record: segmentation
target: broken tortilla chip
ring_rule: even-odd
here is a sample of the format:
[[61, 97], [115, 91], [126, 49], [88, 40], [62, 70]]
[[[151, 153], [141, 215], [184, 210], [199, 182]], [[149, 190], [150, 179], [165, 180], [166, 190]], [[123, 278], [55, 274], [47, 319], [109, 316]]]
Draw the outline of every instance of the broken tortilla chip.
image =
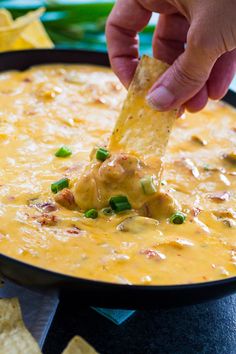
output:
[[0, 299], [0, 353], [13, 354], [41, 354], [40, 348], [35, 340], [26, 328], [23, 322], [22, 318], [21, 311], [18, 299], [14, 298], [10, 299]]
[[110, 152], [126, 152], [137, 156], [148, 163], [148, 160], [154, 164], [156, 163], [157, 168], [161, 168], [161, 164], [171, 131], [172, 127], [177, 115], [176, 109], [166, 112], [160, 112], [150, 106], [146, 100], [146, 96], [149, 90], [155, 82], [168, 68], [167, 64], [153, 58], [147, 56], [143, 56], [138, 66], [132, 82], [129, 88], [127, 96], [120, 115], [117, 121], [112, 135], [110, 139], [109, 148]]
[[[4, 299], [0, 299], [0, 353], [3, 354], [42, 354], [42, 353], [37, 343], [30, 333], [26, 328], [23, 321], [19, 302], [17, 298], [10, 299], [6, 298]], [[62, 354], [98, 354], [98, 352], [83, 339], [79, 336], [75, 336], [71, 340], [67, 346], [64, 350]]]
[[98, 352], [83, 339], [79, 336], [76, 336], [72, 338], [68, 345], [62, 353], [63, 354], [98, 354]]

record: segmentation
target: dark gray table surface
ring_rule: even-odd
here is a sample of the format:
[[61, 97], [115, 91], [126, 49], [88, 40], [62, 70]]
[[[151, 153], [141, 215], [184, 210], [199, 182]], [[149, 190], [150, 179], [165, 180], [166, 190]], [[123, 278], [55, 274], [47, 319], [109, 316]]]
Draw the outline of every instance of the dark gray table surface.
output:
[[[219, 300], [198, 305], [167, 310], [162, 309], [153, 311], [139, 311], [122, 325], [118, 326], [98, 314], [89, 308], [84, 308], [79, 305], [79, 298], [72, 308], [70, 301], [64, 301], [60, 303], [54, 320], [47, 337], [44, 347], [44, 354], [60, 354], [72, 336], [79, 334], [91, 343], [97, 350], [101, 354], [193, 354], [197, 353], [206, 354], [236, 354], [236, 295]], [[236, 91], [236, 75], [231, 86], [232, 90]]]
[[128, 320], [119, 326], [114, 324], [91, 309], [80, 306], [79, 297], [77, 301], [62, 301], [59, 305], [56, 315], [47, 337], [43, 350], [44, 354], [59, 354], [64, 348], [69, 340], [76, 334], [80, 335], [88, 341], [102, 354], [193, 354], [197, 353], [206, 354], [236, 354], [236, 294], [223, 299], [193, 306], [170, 309], [160, 309], [153, 311], [138, 311]]

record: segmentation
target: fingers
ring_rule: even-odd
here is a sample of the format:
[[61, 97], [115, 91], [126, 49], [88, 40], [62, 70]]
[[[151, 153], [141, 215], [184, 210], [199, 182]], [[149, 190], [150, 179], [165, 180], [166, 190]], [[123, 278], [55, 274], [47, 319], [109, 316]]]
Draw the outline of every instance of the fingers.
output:
[[139, 4], [139, 2], [135, 0], [118, 0], [113, 9], [108, 19], [106, 27], [106, 33], [109, 56], [112, 68], [123, 84], [127, 87], [132, 79], [134, 73], [138, 62], [138, 40], [137, 33], [143, 29], [147, 24], [151, 16], [151, 11], [147, 10]]
[[186, 109], [191, 112], [195, 112], [199, 111], [204, 108], [208, 101], [208, 97], [215, 100], [220, 99], [225, 95], [233, 78], [235, 74], [236, 68], [236, 50], [226, 53], [219, 58], [214, 65], [207, 83], [198, 93], [185, 104]]
[[[179, 55], [183, 53], [184, 49], [184, 44], [186, 41], [189, 25], [186, 19], [181, 15], [176, 13], [169, 15], [160, 15], [157, 27], [154, 33], [153, 40], [153, 52], [155, 57], [168, 63], [171, 64], [176, 60]], [[213, 67], [206, 85], [183, 105], [189, 112], [196, 112], [202, 109], [207, 104], [208, 96], [212, 99], [220, 99], [225, 95], [232, 80], [235, 74], [236, 66], [236, 50], [225, 54], [218, 59]]]
[[157, 26], [154, 33], [153, 38], [153, 55], [157, 58], [168, 63], [168, 64], [172, 64], [176, 59], [184, 50], [184, 46], [186, 42], [189, 25], [186, 19], [181, 15], [176, 13], [169, 15], [160, 15]]
[[204, 108], [208, 101], [208, 97], [215, 100], [221, 99], [226, 93], [233, 78], [235, 74], [236, 64], [236, 50], [223, 54], [218, 60], [217, 60], [211, 72], [210, 76], [206, 85], [192, 98], [185, 104], [185, 108], [189, 111], [193, 113], [199, 111]]
[[[143, 29], [149, 21], [152, 11], [164, 13], [160, 18], [153, 40], [153, 48], [154, 56], [167, 62], [172, 65], [151, 89], [147, 97], [150, 104], [160, 110], [166, 110], [179, 107], [183, 105], [189, 110], [194, 112], [204, 107], [208, 97], [215, 99], [221, 98], [226, 92], [235, 72], [236, 51], [232, 51], [221, 56], [225, 50], [225, 46], [219, 45], [223, 41], [215, 35], [214, 26], [209, 25], [207, 30], [205, 13], [212, 14], [204, 8], [204, 13], [195, 17], [188, 16], [192, 21], [190, 29], [187, 21], [182, 15], [178, 14], [175, 7], [177, 3], [165, 0], [117, 0], [112, 12], [108, 19], [106, 30], [108, 49], [112, 68], [127, 88], [138, 65], [138, 38], [137, 33]], [[183, 47], [187, 37], [187, 48]]]
[[208, 101], [208, 94], [207, 85], [204, 85], [202, 89], [192, 98], [185, 104], [185, 108], [190, 112], [194, 113], [199, 111], [205, 107]]
[[203, 88], [210, 75], [213, 66], [217, 58], [217, 54], [208, 50], [208, 48], [195, 34], [199, 27], [196, 28], [192, 27], [193, 36], [188, 35], [187, 46], [185, 50], [175, 61], [172, 66], [171, 66], [151, 89], [147, 97], [147, 99], [151, 105], [162, 111], [179, 107], [185, 103]]
[[169, 3], [171, 2], [167, 0], [137, 0], [143, 7], [153, 12], [169, 14], [174, 13], [176, 13], [176, 6]]
[[213, 68], [211, 73], [207, 84], [208, 88], [209, 97], [212, 99], [217, 100], [215, 99], [220, 99], [225, 95], [234, 76], [236, 71], [236, 50], [233, 50], [233, 51], [226, 53], [219, 58], [216, 62]]

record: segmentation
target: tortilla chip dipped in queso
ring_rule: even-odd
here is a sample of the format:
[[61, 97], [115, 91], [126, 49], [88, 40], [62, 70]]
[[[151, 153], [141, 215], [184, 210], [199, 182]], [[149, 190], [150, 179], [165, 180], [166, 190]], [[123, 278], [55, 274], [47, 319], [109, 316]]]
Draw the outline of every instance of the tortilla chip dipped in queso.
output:
[[[36, 66], [22, 72], [13, 71], [0, 73], [0, 163], [0, 252], [27, 263], [78, 277], [128, 284], [178, 284], [208, 281], [236, 275], [236, 114], [233, 108], [221, 102], [210, 102], [204, 110], [195, 115], [189, 114], [176, 120], [176, 112], [159, 113], [146, 105], [145, 96], [148, 89], [167, 66], [144, 56], [139, 66], [126, 98], [126, 92], [109, 68], [89, 65], [48, 65]], [[171, 134], [167, 148], [167, 143], [171, 129]]]
[[121, 211], [133, 208], [138, 210], [146, 207], [145, 203], [154, 198], [158, 197], [160, 181], [162, 171], [163, 157], [168, 140], [176, 115], [175, 111], [164, 113], [160, 113], [149, 106], [145, 98], [148, 91], [157, 79], [166, 69], [167, 65], [155, 59], [144, 56], [141, 60], [133, 80], [130, 86], [127, 97], [124, 103], [123, 108], [116, 124], [107, 149], [102, 146], [95, 150], [91, 156], [92, 160], [91, 164], [87, 166], [84, 172], [75, 184], [73, 190], [75, 201], [78, 207], [83, 210], [94, 208], [101, 209], [114, 203], [113, 208], [117, 208]]

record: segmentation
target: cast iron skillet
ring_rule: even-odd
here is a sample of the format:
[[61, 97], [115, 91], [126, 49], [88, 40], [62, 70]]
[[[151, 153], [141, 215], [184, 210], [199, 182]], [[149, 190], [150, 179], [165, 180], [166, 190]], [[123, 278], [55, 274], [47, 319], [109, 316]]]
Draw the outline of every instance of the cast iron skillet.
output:
[[[61, 296], [72, 297], [80, 303], [103, 307], [126, 308], [153, 308], [163, 306], [174, 306], [198, 303], [217, 298], [236, 292], [236, 277], [217, 281], [203, 283], [182, 285], [164, 286], [123, 285], [83, 279], [58, 273], [40, 268], [11, 258], [3, 254], [0, 254], [0, 270], [3, 275], [19, 284], [29, 287], [43, 290], [50, 289], [57, 289]], [[107, 54], [86, 51], [64, 50], [34, 50], [28, 51], [11, 52], [0, 54], [0, 71], [16, 69], [23, 70], [33, 65], [51, 63], [89, 63], [107, 66], [109, 65]], [[232, 92], [228, 92], [224, 99], [227, 102], [236, 107], [236, 94]]]

